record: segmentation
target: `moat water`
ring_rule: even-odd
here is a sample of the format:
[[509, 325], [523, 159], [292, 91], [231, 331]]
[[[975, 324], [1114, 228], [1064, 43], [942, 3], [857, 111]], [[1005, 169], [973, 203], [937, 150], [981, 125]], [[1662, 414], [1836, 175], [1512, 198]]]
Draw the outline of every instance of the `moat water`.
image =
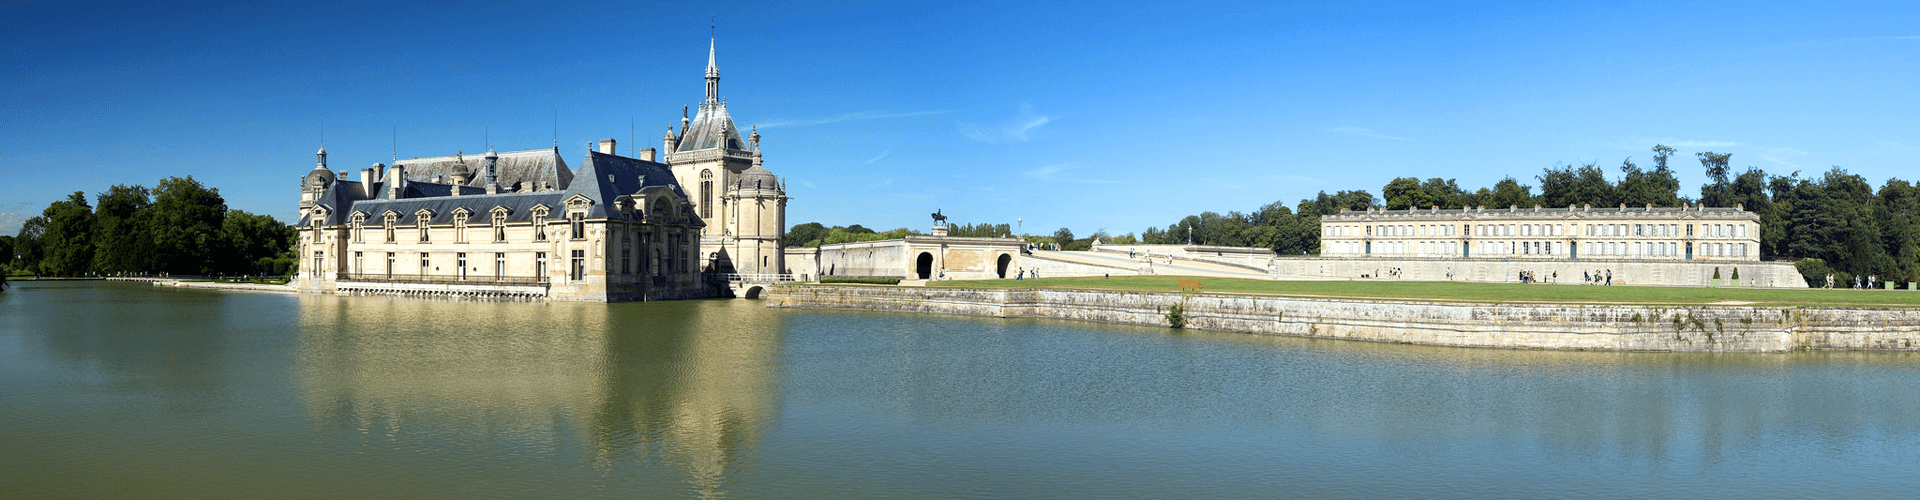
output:
[[0, 497], [743, 498], [1780, 497], [1906, 497], [1920, 488], [1920, 354], [1867, 352], [1724, 354], [1550, 352], [1447, 348], [1199, 332], [1055, 321], [768, 309], [750, 300], [607, 304], [502, 302], [217, 292], [101, 282], [27, 283], [0, 295]]

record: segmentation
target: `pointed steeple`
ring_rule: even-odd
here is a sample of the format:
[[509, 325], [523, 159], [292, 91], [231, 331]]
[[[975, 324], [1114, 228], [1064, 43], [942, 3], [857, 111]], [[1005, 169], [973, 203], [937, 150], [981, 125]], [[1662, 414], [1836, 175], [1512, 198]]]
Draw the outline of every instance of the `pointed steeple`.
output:
[[715, 40], [710, 37], [709, 60], [705, 75], [706, 87], [706, 94], [705, 103], [715, 103], [719, 102], [718, 89], [718, 82], [720, 78], [717, 68], [715, 53]]

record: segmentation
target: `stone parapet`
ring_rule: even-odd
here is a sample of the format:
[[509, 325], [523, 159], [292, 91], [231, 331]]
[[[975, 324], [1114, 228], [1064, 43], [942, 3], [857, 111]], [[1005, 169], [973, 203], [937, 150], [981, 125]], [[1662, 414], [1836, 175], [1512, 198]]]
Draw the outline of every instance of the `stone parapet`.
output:
[[1300, 298], [1230, 295], [1070, 290], [1015, 290], [863, 286], [785, 285], [771, 288], [766, 295], [769, 307], [838, 309], [949, 314], [1011, 318], [1050, 318], [1148, 326], [1167, 326], [1168, 308], [1181, 304], [1188, 328], [1235, 332], [1447, 346], [1540, 349], [1647, 351], [1779, 352], [1800, 349], [1874, 350], [1920, 350], [1920, 310], [1825, 307], [1667, 306], [1561, 304], [1480, 304], [1391, 300]]

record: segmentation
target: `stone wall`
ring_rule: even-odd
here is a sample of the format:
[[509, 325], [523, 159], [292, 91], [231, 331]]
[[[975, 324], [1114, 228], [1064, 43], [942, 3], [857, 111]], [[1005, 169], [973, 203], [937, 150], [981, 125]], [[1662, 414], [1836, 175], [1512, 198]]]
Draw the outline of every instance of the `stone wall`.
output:
[[1319, 299], [1225, 295], [1064, 290], [1005, 290], [866, 286], [787, 285], [774, 287], [765, 294], [769, 307], [783, 307], [931, 313], [1016, 318], [1050, 318], [1166, 327], [1168, 307], [1181, 303], [1189, 328], [1252, 333], [1449, 346], [1542, 349], [1669, 351], [1779, 352], [1797, 349], [1920, 350], [1920, 310], [1813, 307], [1760, 308], [1737, 306], [1683, 306], [1471, 304], [1395, 300]]
[[1356, 278], [1397, 267], [1402, 273], [1398, 279], [1429, 281], [1446, 281], [1449, 268], [1455, 273], [1455, 281], [1516, 282], [1519, 271], [1532, 271], [1543, 280], [1558, 271], [1558, 283], [1580, 283], [1583, 271], [1612, 272], [1613, 279], [1633, 285], [1708, 286], [1714, 270], [1718, 267], [1722, 277], [1730, 281], [1733, 270], [1739, 269], [1741, 287], [1764, 287], [1805, 288], [1807, 283], [1790, 262], [1655, 262], [1605, 259], [1501, 260], [1422, 258], [1392, 259], [1317, 257], [1281, 257], [1274, 260], [1274, 268], [1279, 275], [1328, 278]]

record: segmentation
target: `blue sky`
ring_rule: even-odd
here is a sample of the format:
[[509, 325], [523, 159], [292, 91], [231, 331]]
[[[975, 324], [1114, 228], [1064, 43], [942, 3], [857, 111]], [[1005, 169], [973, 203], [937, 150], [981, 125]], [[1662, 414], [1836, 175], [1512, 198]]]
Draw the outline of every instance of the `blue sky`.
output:
[[960, 222], [1023, 222], [1026, 232], [1135, 232], [1202, 211], [1246, 210], [1341, 189], [1378, 189], [1395, 176], [1457, 178], [1463, 187], [1489, 186], [1509, 174], [1530, 184], [1544, 166], [1597, 161], [1610, 167], [1629, 157], [1646, 166], [1653, 143], [1678, 147], [1684, 194], [1696, 194], [1702, 175], [1694, 151], [1731, 152], [1734, 167], [1817, 174], [1837, 164], [1878, 184], [1890, 177], [1920, 179], [1920, 7], [1913, 3], [1577, 2], [1156, 2], [971, 2], [373, 3], [146, 4], [7, 2], [0, 23], [0, 232], [12, 234], [21, 220], [68, 193], [187, 174], [220, 189], [231, 207], [292, 219], [299, 177], [310, 169], [323, 132], [335, 171], [389, 162], [396, 145], [401, 158], [483, 151], [489, 138], [501, 150], [544, 148], [555, 141], [576, 166], [589, 141], [609, 137], [651, 145], [701, 96], [710, 19], [717, 19], [721, 91], [740, 126], [760, 125], [768, 169], [789, 179], [789, 222], [923, 228], [936, 208]]

